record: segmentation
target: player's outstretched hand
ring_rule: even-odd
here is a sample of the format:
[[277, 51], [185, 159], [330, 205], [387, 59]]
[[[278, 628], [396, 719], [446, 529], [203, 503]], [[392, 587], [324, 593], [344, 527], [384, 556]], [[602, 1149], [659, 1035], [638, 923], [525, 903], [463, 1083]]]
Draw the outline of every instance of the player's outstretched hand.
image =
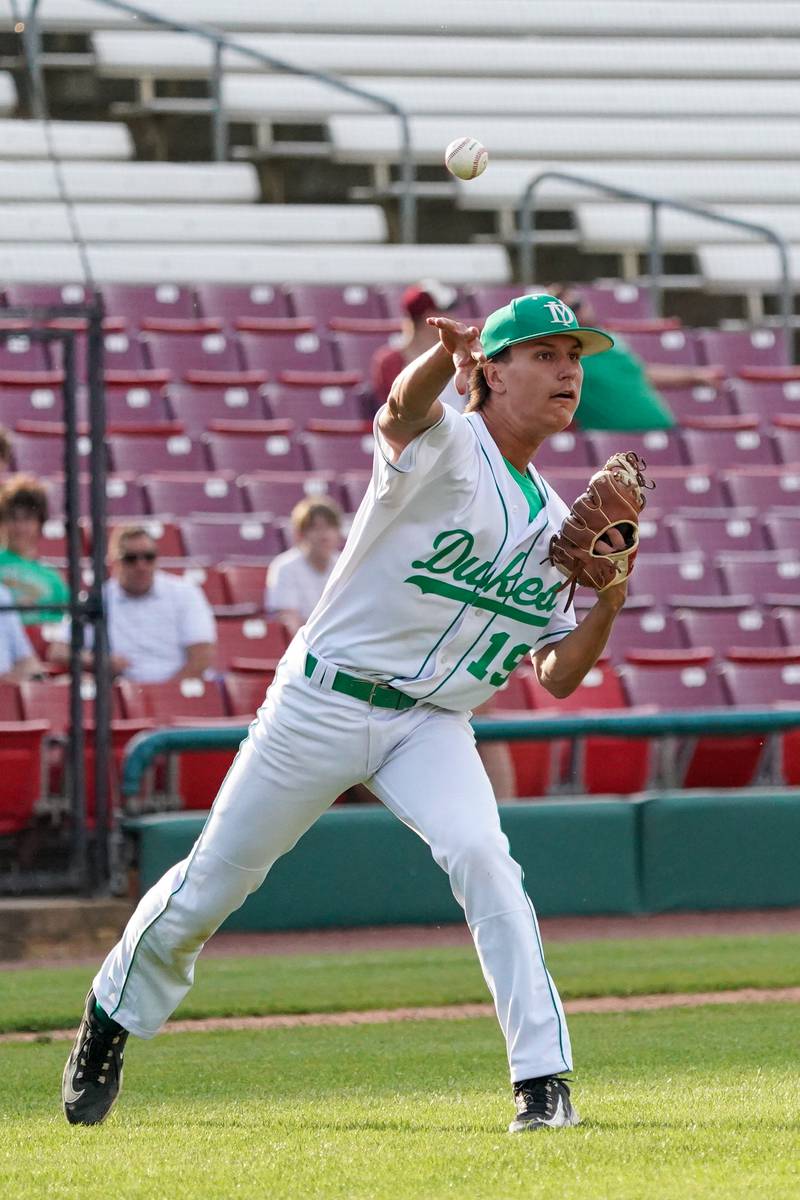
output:
[[458, 392], [463, 395], [467, 391], [471, 370], [475, 364], [485, 362], [486, 358], [480, 339], [480, 333], [478, 327], [444, 317], [429, 317], [426, 322], [438, 330], [440, 341], [447, 352], [452, 355], [455, 368], [455, 385]]

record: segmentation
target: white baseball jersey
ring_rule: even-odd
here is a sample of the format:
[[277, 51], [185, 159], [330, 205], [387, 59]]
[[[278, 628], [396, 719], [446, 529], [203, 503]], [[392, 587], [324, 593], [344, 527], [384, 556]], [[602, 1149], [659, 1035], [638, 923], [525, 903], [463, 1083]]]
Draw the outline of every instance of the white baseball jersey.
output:
[[560, 529], [568, 508], [534, 470], [532, 475], [545, 503], [532, 522], [526, 501], [479, 413], [462, 415], [445, 405], [442, 420], [410, 443], [395, 463], [375, 421], [376, 446], [372, 478], [336, 567], [302, 634], [311, 649], [325, 660], [359, 676], [388, 683], [416, 699], [461, 712], [474, 708], [489, 698], [527, 654], [563, 637], [576, 626], [574, 609], [564, 609], [563, 576], [545, 560], [551, 536]]

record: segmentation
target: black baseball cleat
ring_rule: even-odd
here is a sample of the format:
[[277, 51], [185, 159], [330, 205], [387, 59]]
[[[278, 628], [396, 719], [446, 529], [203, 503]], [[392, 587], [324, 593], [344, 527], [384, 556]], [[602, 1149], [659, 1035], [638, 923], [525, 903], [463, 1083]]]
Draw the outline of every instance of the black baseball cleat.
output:
[[104, 1028], [95, 1014], [95, 996], [91, 990], [87, 997], [85, 1011], [71, 1052], [65, 1067], [62, 1080], [62, 1106], [67, 1119], [70, 1124], [93, 1125], [102, 1122], [112, 1109], [122, 1085], [124, 1047], [129, 1033], [116, 1023], [109, 1028]]
[[513, 1133], [542, 1128], [559, 1128], [579, 1125], [579, 1115], [571, 1103], [569, 1086], [563, 1078], [555, 1075], [528, 1079], [514, 1084], [514, 1095], [516, 1107], [516, 1119], [509, 1124], [509, 1132]]

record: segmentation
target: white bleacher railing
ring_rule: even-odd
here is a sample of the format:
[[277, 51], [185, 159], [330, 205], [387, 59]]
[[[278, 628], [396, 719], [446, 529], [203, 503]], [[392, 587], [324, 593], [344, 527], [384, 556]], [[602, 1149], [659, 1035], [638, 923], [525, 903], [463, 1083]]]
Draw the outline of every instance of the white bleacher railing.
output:
[[[128, 3], [124, 0], [94, 0], [99, 4], [161, 28], [194, 35], [210, 42], [213, 48], [211, 87], [214, 157], [217, 162], [227, 160], [227, 123], [223, 100], [223, 50], [245, 55], [269, 70], [312, 79], [358, 98], [393, 115], [399, 121], [401, 142], [400, 237], [402, 242], [410, 244], [416, 242], [416, 219], [415, 166], [408, 113], [400, 104], [387, 97], [325, 72], [297, 65], [230, 37], [214, 27], [173, 20], [152, 10]], [[31, 0], [22, 31], [31, 80], [32, 101], [35, 117], [47, 119], [46, 97], [40, 59], [41, 37], [38, 10], [40, 0]]]
[[789, 249], [787, 242], [776, 230], [766, 226], [710, 210], [698, 205], [611, 185], [599, 179], [557, 170], [547, 170], [534, 176], [523, 191], [518, 208], [518, 215], [521, 240], [520, 251], [520, 264], [522, 283], [527, 286], [533, 284], [535, 276], [535, 211], [537, 191], [541, 184], [548, 180], [559, 180], [620, 199], [648, 205], [650, 212], [649, 263], [649, 286], [654, 312], [660, 316], [662, 308], [661, 281], [663, 273], [663, 258], [659, 227], [659, 216], [662, 208], [667, 208], [747, 231], [770, 241], [776, 248], [779, 256], [781, 284], [780, 289], [781, 319], [785, 334], [787, 353], [792, 344], [792, 326], [793, 304]]

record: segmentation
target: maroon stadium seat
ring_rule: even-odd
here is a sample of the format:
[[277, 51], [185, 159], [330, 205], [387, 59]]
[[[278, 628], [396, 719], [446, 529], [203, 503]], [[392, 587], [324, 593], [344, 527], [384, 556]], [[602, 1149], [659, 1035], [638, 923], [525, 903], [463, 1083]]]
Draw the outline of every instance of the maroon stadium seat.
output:
[[81, 305], [90, 303], [92, 298], [90, 289], [79, 283], [54, 283], [50, 284], [32, 283], [14, 283], [4, 284], [6, 304], [11, 307], [46, 307], [68, 305]]
[[712, 563], [699, 554], [662, 554], [654, 555], [639, 553], [629, 586], [632, 599], [647, 596], [660, 603], [671, 602], [670, 598], [676, 596], [712, 596], [721, 594], [720, 582]]
[[618, 318], [625, 319], [636, 319], [655, 318], [655, 313], [649, 291], [634, 284], [617, 281], [611, 281], [606, 284], [597, 283], [593, 285], [581, 284], [579, 290], [582, 299], [591, 304], [594, 310], [596, 320], [600, 323]]
[[337, 331], [334, 336], [335, 351], [340, 369], [359, 373], [366, 379], [370, 378], [372, 360], [375, 353], [391, 342], [391, 335], [384, 332], [347, 332]]
[[247, 557], [266, 562], [287, 548], [282, 528], [272, 523], [271, 514], [243, 514], [195, 516], [181, 520], [180, 524], [183, 542], [187, 556], [218, 563], [227, 558]]
[[159, 560], [159, 568], [170, 573], [178, 576], [200, 588], [204, 593], [209, 603], [216, 609], [224, 609], [230, 606], [228, 591], [224, 577], [219, 567], [209, 565], [201, 566], [194, 563], [187, 564], [184, 559], [172, 560], [163, 558]]
[[687, 461], [692, 464], [713, 466], [722, 469], [737, 465], [746, 466], [773, 465], [776, 460], [772, 439], [762, 430], [753, 428], [733, 429], [707, 429], [685, 428], [682, 433]]
[[[135, 523], [143, 526], [156, 543], [157, 549], [160, 557], [168, 559], [180, 559], [186, 556], [179, 526], [173, 521], [169, 520], [165, 517], [146, 515], [136, 519]], [[115, 527], [132, 523], [128, 518], [112, 518], [109, 522], [108, 534], [110, 535]]]
[[734, 410], [732, 397], [729, 391], [707, 384], [688, 387], [659, 387], [658, 391], [679, 423], [688, 418], [731, 415]]
[[692, 331], [684, 329], [670, 329], [662, 332], [639, 333], [633, 332], [624, 334], [624, 341], [633, 352], [646, 363], [694, 366], [700, 362], [696, 342]]
[[191, 439], [178, 423], [173, 432], [161, 434], [139, 434], [129, 433], [112, 435], [107, 440], [113, 471], [127, 471], [143, 474], [158, 471], [204, 471], [208, 469], [208, 463], [202, 442]]
[[686, 465], [679, 436], [676, 432], [661, 430], [653, 430], [648, 432], [630, 433], [591, 431], [585, 435], [589, 442], [596, 462], [601, 465], [613, 454], [618, 452], [623, 442], [625, 450], [634, 450], [645, 462], [648, 470], [660, 467], [674, 467]]
[[[48, 431], [42, 423], [42, 432], [15, 432], [12, 442], [12, 450], [16, 470], [40, 476], [55, 476], [64, 470], [64, 444], [63, 427], [55, 423], [52, 429]], [[89, 448], [88, 438], [81, 436], [78, 440], [79, 461], [84, 464], [88, 458]]]
[[[133, 473], [127, 474], [111, 474], [106, 477], [106, 510], [109, 515], [137, 517], [142, 515], [147, 511], [144, 498], [139, 481]], [[39, 480], [47, 490], [49, 509], [51, 517], [65, 517], [65, 487], [63, 474], [43, 478]], [[80, 513], [88, 515], [90, 508], [90, 498], [91, 476], [83, 473], [79, 478]]]
[[193, 295], [191, 289], [171, 283], [153, 285], [105, 284], [100, 287], [106, 314], [110, 317], [122, 317], [134, 328], [141, 326], [143, 321], [150, 317], [170, 319], [191, 319], [196, 315]]
[[720, 477], [732, 505], [742, 507], [753, 506], [765, 510], [772, 508], [797, 508], [800, 504], [800, 464], [796, 469], [772, 466], [735, 469], [721, 472]]
[[227, 513], [240, 513], [244, 511], [244, 500], [240, 490], [235, 483], [233, 473], [206, 473], [180, 473], [143, 476], [142, 481], [150, 512], [180, 516], [192, 514]]
[[789, 417], [777, 416], [774, 423], [773, 433], [776, 456], [779, 462], [786, 464], [800, 464], [800, 417]]
[[795, 547], [794, 551], [751, 554], [721, 555], [719, 559], [719, 567], [727, 592], [732, 595], [749, 595], [757, 602], [768, 604], [798, 603], [800, 595], [800, 548]]
[[57, 357], [49, 355], [48, 348], [44, 342], [30, 338], [25, 331], [14, 332], [14, 322], [4, 322], [0, 317], [0, 376], [22, 372], [46, 373], [59, 366]]
[[310, 420], [328, 418], [350, 420], [359, 420], [364, 418], [361, 398], [356, 388], [337, 385], [306, 386], [293, 384], [277, 383], [267, 385], [266, 394], [273, 418], [291, 419], [299, 430]]
[[181, 384], [171, 384], [166, 393], [170, 416], [181, 423], [190, 435], [197, 437], [215, 421], [222, 419], [230, 421], [241, 420], [248, 421], [268, 419], [273, 415], [266, 405], [259, 387], [242, 385], [220, 386], [208, 386]]
[[587, 468], [595, 466], [596, 461], [588, 435], [573, 427], [546, 438], [536, 453], [535, 465], [546, 479], [550, 468], [577, 467]]
[[481, 322], [491, 313], [506, 305], [513, 299], [521, 295], [522, 291], [519, 285], [477, 285], [471, 291], [469, 295], [473, 316]]
[[717, 657], [723, 657], [729, 650], [738, 648], [759, 649], [776, 648], [783, 645], [782, 628], [773, 613], [763, 611], [760, 607], [746, 606], [709, 608], [705, 607], [681, 607], [673, 617], [681, 629], [688, 645], [695, 647], [709, 647]]
[[739, 331], [712, 329], [695, 330], [695, 336], [703, 363], [723, 366], [728, 374], [735, 375], [740, 368], [783, 366], [789, 361], [782, 331], [770, 329], [746, 330]]
[[736, 378], [728, 382], [727, 387], [732, 398], [736, 411], [743, 413], [756, 413], [765, 425], [771, 423], [776, 414], [800, 414], [800, 380], [780, 381], [761, 381]]
[[204, 333], [147, 333], [142, 335], [153, 366], [168, 369], [175, 380], [183, 380], [189, 383], [207, 383], [221, 386], [254, 385], [265, 381], [266, 373], [245, 370], [235, 336], [217, 332]]
[[295, 284], [285, 287], [293, 313], [297, 318], [308, 318], [321, 328], [326, 328], [330, 319], [337, 317], [354, 317], [379, 318], [385, 315], [379, 294], [374, 288], [358, 284], [340, 286]]
[[106, 386], [105, 391], [106, 423], [110, 427], [116, 427], [132, 424], [167, 422], [174, 418], [168, 408], [163, 388], [144, 385], [138, 386]]
[[[333, 471], [338, 473], [371, 468], [374, 452], [374, 438], [369, 426], [361, 422], [343, 422], [341, 432], [337, 431], [316, 432], [308, 431], [301, 435], [312, 470], [323, 471]], [[361, 425], [361, 430], [357, 432], [353, 429], [354, 425]]]
[[793, 515], [770, 513], [765, 517], [764, 521], [773, 549], [794, 555], [800, 547], [800, 510], [795, 510]]
[[11, 429], [20, 421], [51, 419], [59, 421], [63, 420], [63, 400], [61, 388], [58, 383], [40, 385], [32, 384], [0, 384], [0, 423]]
[[231, 470], [241, 473], [250, 473], [264, 471], [297, 471], [306, 469], [308, 464], [302, 445], [293, 435], [293, 422], [281, 421], [256, 421], [248, 423], [231, 423], [216, 421], [202, 439], [208, 449], [213, 467], [217, 470]]
[[227, 285], [199, 283], [196, 290], [200, 312], [206, 317], [217, 318], [232, 327], [237, 318], [248, 317], [289, 317], [291, 313], [286, 295], [281, 289], [269, 284], [239, 285]]
[[623, 609], [616, 617], [606, 648], [606, 654], [616, 663], [623, 662], [627, 652], [658, 649], [683, 649], [687, 644], [681, 634], [681, 629], [670, 612], [658, 607], [640, 609]]
[[331, 339], [327, 335], [318, 333], [311, 327], [293, 332], [241, 332], [239, 336], [245, 364], [250, 370], [259, 371], [273, 379], [279, 379], [282, 373], [295, 371], [310, 372], [332, 372], [338, 370]]
[[667, 517], [666, 521], [672, 531], [676, 544], [676, 549], [682, 552], [698, 552], [706, 554], [710, 559], [716, 553], [724, 551], [759, 551], [768, 549], [757, 510], [753, 509], [724, 509], [710, 511], [704, 510]]
[[277, 516], [289, 516], [294, 506], [302, 500], [310, 497], [321, 496], [332, 499], [339, 504], [342, 500], [341, 490], [334, 471], [312, 473], [300, 472], [266, 472], [239, 477], [239, 484], [243, 488], [250, 510], [257, 512], [270, 512]]
[[[800, 662], [755, 664], [726, 663], [723, 668], [727, 685], [736, 704], [746, 708], [775, 706], [797, 708], [800, 703]], [[781, 748], [781, 782], [791, 786], [800, 785], [800, 728], [779, 735]]]
[[655, 468], [651, 471], [648, 466], [647, 474], [655, 484], [655, 488], [647, 493], [647, 509], [653, 508], [663, 514], [672, 513], [684, 509], [723, 507], [726, 501], [717, 472], [694, 467]]

